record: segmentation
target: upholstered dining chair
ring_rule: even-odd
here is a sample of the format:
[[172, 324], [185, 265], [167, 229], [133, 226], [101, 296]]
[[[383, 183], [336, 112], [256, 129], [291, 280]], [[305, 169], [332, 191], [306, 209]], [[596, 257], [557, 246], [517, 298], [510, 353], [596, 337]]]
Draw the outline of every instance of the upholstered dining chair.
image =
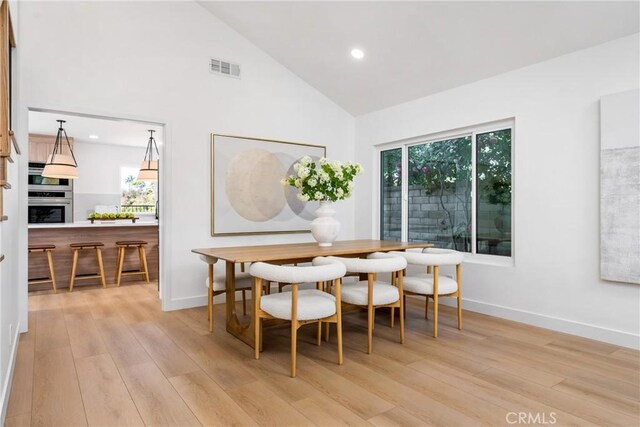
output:
[[[375, 253], [370, 255], [368, 259], [335, 257], [327, 257], [326, 261], [340, 261], [345, 265], [348, 273], [367, 274], [367, 279], [343, 284], [341, 299], [344, 303], [367, 308], [368, 318], [368, 339], [367, 354], [371, 353], [376, 308], [385, 307], [400, 308], [400, 341], [404, 344], [404, 305], [401, 297], [403, 293], [403, 272], [407, 265], [406, 259], [385, 253]], [[397, 286], [377, 280], [377, 275], [381, 273], [391, 273]]]
[[[321, 258], [318, 265], [302, 267], [276, 265], [260, 262], [251, 265], [250, 274], [254, 277], [253, 288], [253, 304], [255, 351], [255, 359], [259, 359], [262, 336], [262, 319], [279, 319], [291, 321], [291, 377], [296, 377], [297, 329], [306, 324], [318, 323], [318, 345], [320, 345], [320, 331], [323, 322], [336, 323], [338, 336], [338, 364], [343, 364], [342, 341], [342, 327], [340, 291], [341, 287], [341, 279], [346, 271], [344, 264], [334, 261], [323, 262]], [[262, 295], [263, 281], [286, 283], [291, 285], [291, 291]], [[298, 284], [305, 282], [317, 282], [318, 289], [298, 290]], [[331, 282], [336, 291], [336, 296], [322, 290], [323, 282]]]
[[[208, 290], [208, 309], [209, 331], [213, 333], [213, 324], [214, 320], [213, 311], [213, 298], [218, 295], [222, 294], [226, 292], [226, 275], [214, 275], [214, 264], [218, 261], [216, 260], [212, 262], [211, 258], [201, 256], [200, 258], [208, 264], [208, 276], [205, 281], [205, 285]], [[237, 290], [242, 292], [243, 314], [246, 315], [246, 291], [251, 289], [252, 282], [251, 275], [247, 272], [245, 270], [244, 264], [240, 264], [236, 269], [235, 280], [235, 286]]]
[[[461, 305], [462, 291], [462, 270], [463, 254], [454, 250], [434, 248], [424, 248], [422, 253], [410, 252], [390, 252], [390, 254], [405, 258], [409, 265], [417, 265], [426, 267], [426, 274], [418, 276], [405, 276], [404, 281], [404, 295], [420, 295], [426, 297], [425, 310], [425, 318], [428, 318], [429, 298], [433, 299], [434, 303], [433, 337], [438, 338], [438, 310], [439, 298], [446, 297], [457, 297], [457, 323], [458, 329], [462, 329], [462, 309]], [[444, 266], [455, 266], [455, 278], [441, 275], [439, 269]]]

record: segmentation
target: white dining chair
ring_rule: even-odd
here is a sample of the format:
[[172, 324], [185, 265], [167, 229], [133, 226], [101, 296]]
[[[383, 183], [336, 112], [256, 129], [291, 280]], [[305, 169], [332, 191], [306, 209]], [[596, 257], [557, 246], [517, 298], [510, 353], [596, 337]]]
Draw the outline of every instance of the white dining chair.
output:
[[[318, 345], [320, 345], [320, 330], [323, 322], [337, 324], [338, 342], [338, 364], [343, 364], [341, 302], [340, 298], [341, 280], [346, 271], [344, 264], [334, 261], [325, 262], [320, 258], [317, 265], [302, 267], [276, 265], [260, 262], [251, 265], [250, 274], [254, 277], [253, 290], [253, 306], [255, 347], [254, 358], [259, 359], [262, 340], [262, 319], [279, 319], [291, 321], [291, 378], [296, 376], [297, 329], [306, 324], [313, 323], [318, 323]], [[262, 295], [263, 281], [291, 284], [291, 291]], [[316, 282], [319, 289], [298, 290], [298, 284], [304, 282]], [[336, 296], [322, 290], [323, 282], [331, 282], [336, 291]]]
[[[404, 295], [420, 295], [426, 297], [425, 310], [425, 318], [428, 318], [429, 298], [434, 300], [434, 313], [433, 336], [438, 338], [438, 310], [439, 298], [446, 297], [457, 297], [457, 323], [458, 329], [462, 329], [462, 309], [461, 305], [462, 291], [462, 263], [464, 258], [463, 254], [454, 250], [434, 248], [425, 248], [422, 253], [410, 252], [391, 252], [391, 254], [404, 258], [411, 265], [417, 265], [426, 267], [426, 274], [418, 276], [406, 276], [404, 280]], [[439, 274], [442, 266], [455, 266], [455, 278]]]
[[[372, 342], [375, 318], [375, 308], [385, 307], [399, 308], [401, 313], [400, 322], [400, 341], [404, 344], [404, 305], [401, 297], [403, 288], [403, 270], [407, 267], [406, 259], [384, 253], [375, 253], [370, 255], [368, 259], [335, 257], [327, 257], [327, 261], [340, 261], [345, 265], [348, 273], [366, 274], [368, 279], [345, 283], [342, 287], [342, 299], [343, 303], [367, 308], [368, 320], [368, 339], [367, 354], [372, 353]], [[395, 278], [394, 282], [397, 286], [377, 280], [377, 275], [381, 273], [389, 273]]]
[[[205, 280], [205, 285], [208, 291], [208, 309], [209, 331], [213, 333], [213, 324], [214, 320], [213, 311], [213, 298], [218, 295], [222, 294], [226, 292], [226, 276], [222, 274], [214, 275], [214, 266], [218, 260], [203, 256], [199, 257], [208, 264], [208, 276]], [[252, 279], [250, 273], [246, 272], [244, 264], [240, 264], [236, 266], [235, 281], [235, 289], [242, 292], [243, 314], [246, 315], [246, 291], [251, 289], [252, 283]]]

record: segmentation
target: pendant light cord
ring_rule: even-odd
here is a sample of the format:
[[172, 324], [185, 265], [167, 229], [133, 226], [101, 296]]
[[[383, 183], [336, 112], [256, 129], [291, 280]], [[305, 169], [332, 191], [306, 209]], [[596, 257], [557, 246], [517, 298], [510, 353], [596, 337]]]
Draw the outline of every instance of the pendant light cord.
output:
[[159, 151], [154, 137], [153, 136], [153, 132], [154, 134], [155, 130], [149, 130], [150, 134], [150, 136], [145, 155], [143, 163], [145, 160], [147, 163], [147, 168], [151, 170], [151, 163], [153, 160], [153, 148], [154, 150], [154, 147], [159, 159]]
[[66, 131], [63, 127], [63, 123], [67, 121], [63, 120], [57, 120], [59, 123], [59, 128], [57, 133], [51, 158], [51, 162], [48, 164], [55, 164], [54, 161], [55, 155], [58, 154], [62, 155], [62, 146], [63, 144], [62, 139], [63, 133], [71, 156], [73, 160], [75, 166], [77, 167], [77, 162], [71, 146]]

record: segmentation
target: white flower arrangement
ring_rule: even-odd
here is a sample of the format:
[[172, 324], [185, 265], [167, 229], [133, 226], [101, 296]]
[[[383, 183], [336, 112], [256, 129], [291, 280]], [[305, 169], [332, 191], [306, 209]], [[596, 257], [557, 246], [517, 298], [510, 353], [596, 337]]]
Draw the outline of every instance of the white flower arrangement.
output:
[[345, 165], [338, 161], [330, 162], [325, 158], [321, 158], [317, 164], [308, 156], [304, 156], [299, 162], [293, 165], [296, 176], [292, 175], [281, 180], [282, 186], [291, 186], [301, 190], [297, 197], [302, 201], [331, 201], [333, 202], [347, 199], [352, 195], [354, 187], [353, 179], [364, 171], [362, 167], [359, 163], [354, 163], [350, 161]]

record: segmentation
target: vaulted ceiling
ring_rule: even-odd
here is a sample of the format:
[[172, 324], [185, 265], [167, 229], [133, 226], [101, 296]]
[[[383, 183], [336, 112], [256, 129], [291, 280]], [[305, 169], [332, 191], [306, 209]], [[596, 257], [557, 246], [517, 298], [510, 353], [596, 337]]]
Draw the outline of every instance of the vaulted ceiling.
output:
[[[638, 32], [640, 11], [638, 1], [577, 1], [413, 2], [218, 2], [200, 1], [204, 7], [353, 115], [367, 113], [495, 75]], [[356, 60], [349, 53], [355, 46], [366, 52], [363, 60]]]

